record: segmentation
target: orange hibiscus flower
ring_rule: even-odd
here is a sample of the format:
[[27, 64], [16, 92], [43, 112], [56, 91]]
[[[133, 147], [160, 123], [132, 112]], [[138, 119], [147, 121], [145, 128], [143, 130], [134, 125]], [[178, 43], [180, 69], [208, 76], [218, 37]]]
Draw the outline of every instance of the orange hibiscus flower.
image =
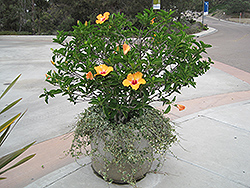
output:
[[109, 67], [106, 65], [104, 64], [102, 64], [93, 68], [96, 70], [97, 74], [93, 75], [95, 76], [100, 75], [105, 76], [111, 72], [112, 70], [113, 72], [113, 67]]
[[93, 75], [91, 71], [90, 71], [86, 74], [86, 78], [92, 80], [93, 80]]
[[184, 110], [185, 108], [185, 106], [183, 105], [177, 104], [176, 106], [179, 110], [180, 111]]
[[143, 74], [141, 72], [137, 72], [133, 74], [129, 73], [127, 76], [127, 80], [126, 78], [122, 83], [123, 85], [127, 87], [130, 86], [133, 88], [131, 89], [137, 90], [139, 88], [140, 84], [144, 84], [147, 82], [142, 78]]
[[46, 78], [46, 79], [50, 79], [49, 75], [45, 74]]
[[102, 16], [102, 14], [100, 14], [95, 18], [97, 18], [96, 22], [97, 24], [101, 24], [105, 22], [107, 20], [108, 20], [110, 13], [109, 12], [105, 12]]
[[152, 19], [150, 24], [153, 24], [154, 23], [154, 19], [156, 18], [154, 18]]
[[131, 50], [130, 46], [125, 43], [123, 45], [123, 52], [125, 56], [128, 52], [129, 51]]

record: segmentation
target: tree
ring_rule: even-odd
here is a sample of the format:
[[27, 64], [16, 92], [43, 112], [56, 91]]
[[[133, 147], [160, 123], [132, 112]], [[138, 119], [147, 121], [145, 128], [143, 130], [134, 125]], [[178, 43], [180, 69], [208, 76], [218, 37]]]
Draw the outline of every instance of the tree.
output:
[[[40, 35], [41, 31], [41, 20], [46, 12], [50, 5], [48, 1], [46, 0], [32, 0], [32, 17], [35, 17], [32, 19], [33, 23], [33, 31], [36, 30]], [[35, 29], [34, 26], [34, 22], [35, 24]]]
[[6, 0], [0, 0], [0, 28], [1, 30], [18, 31], [19, 27], [19, 14], [18, 16], [19, 8], [19, 4], [14, 0], [4, 1]]
[[230, 13], [238, 13], [242, 12], [244, 16], [244, 13], [250, 9], [250, 1], [248, 0], [228, 0], [226, 4], [227, 12]]
[[70, 1], [66, 0], [50, 0], [51, 5], [49, 10], [51, 14], [53, 19], [53, 23], [57, 25], [57, 29], [62, 30], [71, 30], [72, 26], [76, 24], [77, 20], [84, 22], [88, 20], [95, 22], [97, 14], [102, 14], [107, 11], [111, 13], [124, 12], [129, 18], [135, 18], [135, 16], [138, 12], [142, 12], [145, 8], [149, 8], [152, 6], [152, 2], [147, 0], [133, 0], [129, 1], [117, 0], [109, 0], [105, 1], [101, 0], [74, 0]]
[[[72, 30], [72, 26], [76, 24], [77, 20], [84, 22], [88, 20], [95, 22], [97, 14], [102, 14], [107, 11], [111, 13], [117, 13], [119, 12], [123, 13], [136, 25], [138, 24], [135, 17], [138, 12], [142, 12], [146, 8], [148, 9], [152, 7], [152, 0], [131, 0], [127, 1], [121, 0], [105, 0], [107, 1], [99, 0], [45, 0], [0, 0], [0, 30], [23, 31], [28, 31], [34, 33], [51, 33], [57, 30], [63, 30], [67, 31]], [[186, 15], [182, 15], [188, 10], [193, 11], [202, 11], [202, 0], [197, 4], [197, 0], [162, 0], [161, 5], [162, 9], [170, 10], [169, 9], [175, 10], [175, 14], [171, 15], [179, 20]], [[218, 3], [225, 0], [211, 0], [211, 2]]]

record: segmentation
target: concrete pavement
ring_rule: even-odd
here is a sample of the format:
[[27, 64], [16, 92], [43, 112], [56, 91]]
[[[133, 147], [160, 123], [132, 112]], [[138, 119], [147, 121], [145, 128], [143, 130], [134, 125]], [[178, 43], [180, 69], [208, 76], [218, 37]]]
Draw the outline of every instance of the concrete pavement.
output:
[[[178, 103], [186, 105], [186, 110], [181, 112], [173, 108], [169, 115], [177, 124], [181, 139], [180, 143], [185, 149], [184, 151], [178, 144], [171, 148], [179, 159], [178, 161], [170, 155], [166, 156], [167, 160], [160, 173], [156, 174], [151, 173], [138, 183], [138, 187], [179, 187], [198, 187], [250, 187], [250, 169], [249, 162], [250, 126], [248, 121], [250, 106], [250, 74], [216, 61], [210, 71], [202, 77], [197, 78], [197, 88], [184, 88], [182, 95], [177, 97]], [[49, 87], [43, 81], [45, 72], [53, 67], [49, 64], [51, 53], [48, 48], [55, 47], [51, 42], [51, 37], [38, 38], [28, 37], [9, 37], [0, 36], [0, 53], [1, 67], [0, 83], [8, 83], [18, 74], [22, 72], [22, 80], [10, 91], [6, 100], [18, 97], [23, 97], [22, 106], [12, 112], [13, 114], [20, 109], [32, 108], [15, 129], [13, 133], [1, 150], [1, 154], [9, 152], [30, 141], [38, 140], [38, 143], [27, 151], [26, 156], [30, 153], [37, 153], [36, 157], [27, 163], [5, 174], [8, 179], [0, 182], [0, 187], [27, 187], [31, 188], [44, 187], [89, 187], [93, 188], [104, 187], [130, 187], [126, 185], [110, 185], [94, 175], [90, 167], [90, 160], [86, 156], [80, 159], [79, 164], [88, 164], [83, 167], [74, 162], [69, 156], [65, 157], [63, 153], [70, 147], [72, 137], [64, 134], [71, 130], [69, 125], [73, 123], [73, 117], [88, 105], [72, 106], [64, 99], [59, 96], [50, 102], [48, 106], [43, 103], [42, 99], [37, 98], [42, 91], [43, 87]], [[155, 108], [164, 108], [155, 103]], [[1, 85], [1, 90], [7, 86]]]
[[[175, 188], [199, 188], [203, 187], [210, 188], [218, 187], [235, 188], [241, 188], [250, 187], [250, 150], [249, 146], [250, 142], [250, 127], [248, 122], [250, 106], [250, 99], [242, 102], [225, 105], [195, 113], [175, 120], [181, 139], [180, 144], [183, 146], [175, 145], [172, 150], [178, 159], [170, 155], [166, 155], [166, 162], [158, 174], [150, 173], [142, 180], [138, 183], [137, 187], [148, 188], [164, 188], [168, 187]], [[109, 184], [93, 174], [91, 167], [91, 161], [88, 157], [84, 157], [78, 161], [81, 164], [86, 164], [86, 166], [81, 166], [76, 163], [72, 163], [57, 170], [39, 179], [25, 188], [43, 187], [60, 188], [77, 187], [106, 188], [130, 187], [127, 185], [121, 185]]]
[[45, 104], [44, 99], [39, 99], [39, 95], [43, 93], [43, 88], [51, 88], [51, 86], [45, 82], [45, 75], [49, 69], [53, 69], [53, 66], [50, 62], [52, 54], [50, 48], [57, 48], [60, 46], [51, 42], [54, 36], [0, 36], [0, 92], [2, 92], [12, 80], [20, 74], [22, 74], [20, 78], [16, 84], [1, 101], [1, 108], [5, 105], [21, 97], [24, 98], [16, 107], [9, 111], [5, 115], [6, 120], [14, 115], [29, 109], [24, 117], [18, 124], [10, 136], [1, 149], [1, 152], [8, 153], [36, 140], [39, 143], [63, 134], [71, 130], [71, 125], [75, 120], [75, 115], [78, 113], [88, 105], [86, 103], [82, 103], [75, 106], [62, 97], [58, 97], [50, 100], [49, 105]]

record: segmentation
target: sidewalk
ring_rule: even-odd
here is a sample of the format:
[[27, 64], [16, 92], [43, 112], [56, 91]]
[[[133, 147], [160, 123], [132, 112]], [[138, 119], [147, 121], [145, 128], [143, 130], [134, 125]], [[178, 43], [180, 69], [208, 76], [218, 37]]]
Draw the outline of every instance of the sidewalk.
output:
[[[166, 161], [161, 171], [163, 173], [155, 174], [151, 173], [138, 183], [137, 187], [148, 188], [164, 188], [168, 187], [175, 188], [185, 188], [189, 187], [196, 188], [207, 187], [215, 187], [238, 188], [250, 187], [250, 155], [250, 151], [249, 147], [250, 141], [250, 127], [248, 122], [250, 106], [250, 99], [242, 102], [221, 106], [215, 108], [209, 109], [180, 118], [175, 121], [179, 128], [178, 131], [182, 138], [180, 143], [185, 149], [184, 151], [178, 144], [171, 149], [178, 158], [178, 160], [170, 155], [166, 156]], [[42, 187], [61, 188], [75, 187], [106, 188], [131, 187], [127, 185], [117, 185], [113, 184], [109, 185], [93, 173], [90, 165], [91, 161], [88, 157], [84, 157], [77, 162], [87, 165], [83, 167], [74, 162], [51, 173], [27, 186], [26, 188]]]
[[[138, 187], [147, 188], [163, 188], [168, 187], [175, 188], [225, 187], [229, 188], [250, 187], [250, 126], [248, 122], [250, 107], [250, 74], [216, 61], [207, 74], [197, 79], [197, 88], [184, 88], [181, 96], [177, 96], [178, 103], [186, 105], [186, 109], [181, 112], [174, 108], [169, 115], [176, 123], [181, 138], [180, 143], [185, 149], [184, 151], [179, 145], [175, 145], [172, 150], [179, 160], [167, 154], [167, 161], [159, 174], [149, 174], [138, 183]], [[28, 127], [16, 126], [23, 133], [17, 132], [15, 136], [20, 136], [12, 142], [9, 138], [10, 145], [16, 146], [16, 142], [20, 143], [27, 142], [27, 135], [31, 135], [32, 139], [38, 139], [38, 143], [27, 151], [26, 155], [36, 153], [35, 158], [19, 167], [5, 174], [8, 179], [0, 182], [0, 187], [13, 188], [25, 187], [30, 188], [50, 187], [55, 188], [71, 187], [76, 188], [80, 187], [99, 188], [131, 187], [127, 185], [109, 185], [93, 173], [90, 164], [90, 159], [86, 157], [81, 158], [78, 162], [87, 166], [83, 167], [74, 162], [69, 156], [65, 157], [63, 152], [69, 148], [72, 140], [71, 135], [63, 135], [71, 128], [67, 127], [73, 120], [68, 118], [75, 115], [88, 105], [76, 106], [68, 105], [66, 99], [56, 99], [47, 106], [37, 96], [42, 92], [42, 88], [37, 88], [38, 84], [47, 87], [42, 81], [48, 67], [44, 62], [49, 63], [51, 54], [43, 52], [39, 62], [37, 56], [32, 59], [28, 56], [20, 60], [21, 53], [14, 56], [14, 60], [1, 65], [2, 70], [9, 69], [16, 60], [27, 63], [28, 58], [30, 61], [24, 71], [23, 79], [14, 90], [16, 94], [9, 95], [14, 97], [18, 94], [24, 98], [24, 105], [30, 105], [32, 115], [25, 122], [31, 120]], [[17, 70], [12, 68], [12, 72], [4, 72], [0, 77], [1, 81], [15, 74]], [[42, 41], [44, 46], [39, 45], [39, 49], [43, 50], [51, 47], [49, 37]], [[5, 60], [6, 55], [0, 49], [0, 61]], [[200, 37], [210, 34], [210, 30], [200, 35]], [[31, 63], [37, 63], [37, 70], [33, 70], [35, 66]], [[32, 50], [29, 44], [26, 50]], [[165, 108], [155, 104], [156, 108]], [[30, 40], [24, 37], [20, 40]], [[69, 108], [70, 113], [65, 114]], [[60, 122], [54, 122], [59, 118]], [[22, 44], [21, 48], [26, 48]], [[8, 49], [4, 49], [8, 54]]]

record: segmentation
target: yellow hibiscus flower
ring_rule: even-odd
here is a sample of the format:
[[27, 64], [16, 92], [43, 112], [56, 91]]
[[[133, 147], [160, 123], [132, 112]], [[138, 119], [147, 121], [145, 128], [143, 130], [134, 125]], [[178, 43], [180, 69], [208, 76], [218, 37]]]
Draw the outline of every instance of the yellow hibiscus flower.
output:
[[112, 70], [113, 72], [113, 67], [109, 67], [106, 65], [104, 64], [102, 64], [93, 68], [96, 70], [97, 74], [93, 75], [95, 76], [100, 75], [105, 76], [111, 72]]
[[123, 45], [123, 52], [125, 56], [131, 49], [130, 46], [125, 43]]
[[102, 14], [100, 14], [95, 18], [97, 18], [96, 22], [97, 24], [101, 24], [105, 22], [107, 20], [108, 20], [110, 13], [109, 12], [105, 12], [102, 16]]
[[137, 90], [139, 88], [140, 84], [144, 84], [147, 82], [142, 78], [143, 74], [141, 72], [137, 72], [133, 74], [129, 73], [127, 76], [127, 80], [126, 78], [122, 83], [123, 85], [127, 87], [130, 86], [133, 88], [131, 89]]

